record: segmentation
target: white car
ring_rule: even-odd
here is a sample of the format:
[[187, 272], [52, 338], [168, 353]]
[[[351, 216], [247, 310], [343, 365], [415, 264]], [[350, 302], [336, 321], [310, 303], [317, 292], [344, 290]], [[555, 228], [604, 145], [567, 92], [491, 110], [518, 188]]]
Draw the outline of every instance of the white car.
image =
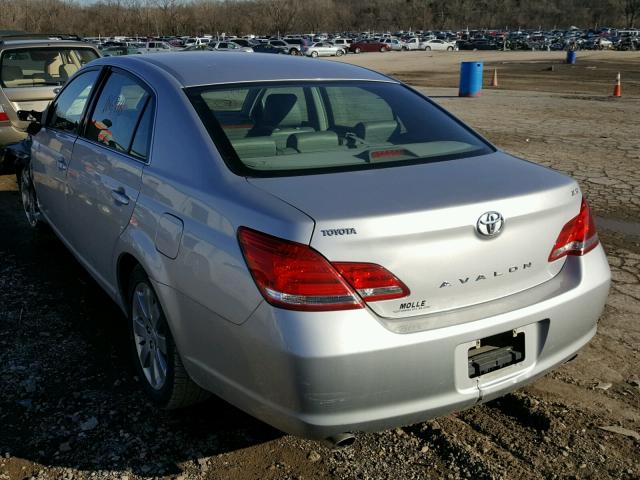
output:
[[319, 56], [340, 56], [344, 55], [345, 51], [343, 47], [336, 46], [329, 42], [317, 42], [308, 47], [303, 47], [303, 54], [311, 57], [315, 58]]
[[243, 47], [231, 41], [220, 41], [222, 42], [209, 43], [209, 48], [222, 51], [247, 52], [253, 52], [253, 49], [250, 47]]
[[162, 41], [151, 41], [143, 44], [139, 47], [137, 47], [138, 53], [144, 54], [155, 53], [167, 53], [173, 50], [171, 46], [167, 43]]
[[596, 40], [594, 44], [596, 49], [604, 50], [605, 49], [609, 49], [613, 48], [613, 42], [607, 38], [601, 37]]
[[450, 51], [459, 50], [455, 42], [449, 42], [444, 40], [438, 39], [432, 39], [424, 42], [424, 50], [428, 51], [432, 50], [437, 51]]
[[202, 37], [190, 37], [192, 38], [188, 38], [184, 45], [185, 47], [207, 45], [212, 42], [210, 38]]
[[405, 43], [405, 49], [408, 50], [424, 50], [426, 45], [427, 45], [427, 41], [416, 37], [415, 37], [408, 39]]

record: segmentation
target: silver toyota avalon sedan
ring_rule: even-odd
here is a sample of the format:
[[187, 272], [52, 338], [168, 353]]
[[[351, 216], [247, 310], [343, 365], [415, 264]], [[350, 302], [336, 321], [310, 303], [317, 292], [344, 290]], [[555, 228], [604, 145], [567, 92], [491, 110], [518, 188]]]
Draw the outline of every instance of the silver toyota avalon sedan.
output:
[[576, 181], [562, 174], [501, 152], [423, 95], [387, 76], [346, 64], [279, 56], [189, 52], [99, 59], [84, 67], [67, 83], [37, 124], [32, 125], [31, 161], [19, 173], [24, 209], [33, 228], [46, 222], [129, 317], [132, 356], [147, 395], [162, 408], [177, 408], [205, 398], [211, 392], [283, 431], [311, 438], [410, 424], [499, 397], [570, 359], [592, 338], [609, 290], [610, 272], [588, 206]]

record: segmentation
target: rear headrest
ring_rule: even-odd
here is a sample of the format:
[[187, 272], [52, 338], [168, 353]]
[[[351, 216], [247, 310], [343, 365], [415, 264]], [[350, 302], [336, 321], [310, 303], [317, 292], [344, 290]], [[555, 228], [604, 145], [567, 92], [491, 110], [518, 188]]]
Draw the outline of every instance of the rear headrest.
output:
[[398, 127], [398, 123], [395, 121], [380, 121], [378, 122], [360, 122], [354, 127], [355, 135], [369, 143], [387, 143]]
[[296, 105], [298, 99], [296, 95], [292, 94], [270, 94], [266, 99], [263, 111], [262, 120], [263, 124], [275, 127], [280, 126], [292, 126], [299, 125], [301, 120], [299, 109]]
[[302, 153], [315, 152], [335, 149], [339, 144], [336, 132], [328, 131], [318, 132], [299, 133], [290, 135], [287, 142], [287, 147], [293, 148]]
[[276, 144], [274, 140], [263, 137], [254, 137], [245, 139], [233, 140], [232, 144], [239, 158], [267, 157], [276, 155]]

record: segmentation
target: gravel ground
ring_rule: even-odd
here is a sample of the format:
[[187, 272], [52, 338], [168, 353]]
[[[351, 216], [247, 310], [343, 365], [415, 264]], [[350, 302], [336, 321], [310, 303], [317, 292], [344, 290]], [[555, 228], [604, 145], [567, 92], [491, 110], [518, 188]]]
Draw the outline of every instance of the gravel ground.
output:
[[[640, 198], [640, 95], [613, 100], [600, 92], [596, 81], [590, 93], [561, 86], [556, 91], [486, 90], [480, 99], [457, 99], [453, 89], [427, 87], [430, 72], [425, 70], [422, 80], [414, 83], [506, 151], [576, 176], [594, 211], [613, 272], [613, 287], [595, 339], [574, 360], [527, 387], [498, 400], [424, 423], [377, 433], [359, 435], [356, 444], [343, 450], [283, 434], [216, 399], [180, 412], [159, 412], [144, 400], [129, 362], [124, 320], [118, 310], [51, 232], [33, 233], [22, 218], [15, 183], [10, 176], [0, 177], [0, 422], [0, 480], [108, 478], [257, 479], [564, 478], [640, 478]], [[415, 72], [420, 59], [412, 52], [391, 57], [389, 69]], [[616, 56], [620, 70], [637, 68], [637, 55], [627, 63]], [[367, 57], [378, 63], [382, 56], [371, 55]], [[446, 87], [447, 78], [439, 76], [440, 85]], [[367, 63], [364, 54], [354, 61]]]

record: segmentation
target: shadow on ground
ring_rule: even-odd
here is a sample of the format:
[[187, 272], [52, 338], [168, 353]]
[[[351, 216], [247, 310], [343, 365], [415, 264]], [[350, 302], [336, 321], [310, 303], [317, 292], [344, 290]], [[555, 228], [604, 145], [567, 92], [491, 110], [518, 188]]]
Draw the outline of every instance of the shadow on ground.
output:
[[0, 191], [0, 366], [0, 452], [51, 467], [67, 467], [85, 470], [127, 470], [144, 477], [180, 473], [181, 463], [258, 444], [279, 437], [281, 433], [216, 398], [182, 411], [166, 412], [154, 409], [141, 393], [129, 361], [125, 319], [119, 309], [91, 278], [50, 230], [35, 232], [28, 228], [20, 208], [18, 191]]

